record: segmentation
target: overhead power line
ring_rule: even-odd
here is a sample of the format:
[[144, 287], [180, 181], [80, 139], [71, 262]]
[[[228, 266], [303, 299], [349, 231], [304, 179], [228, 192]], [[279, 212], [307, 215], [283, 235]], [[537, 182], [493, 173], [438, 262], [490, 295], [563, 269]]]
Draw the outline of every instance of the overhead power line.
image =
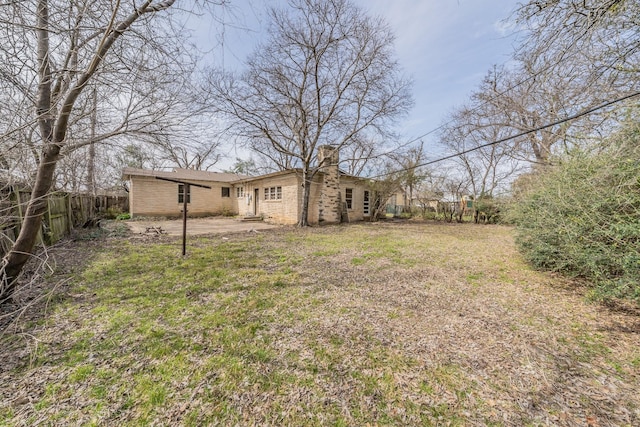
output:
[[[580, 39], [586, 35], [586, 31], [583, 34], [575, 38], [571, 43], [555, 62], [548, 63], [542, 68], [527, 77], [523, 80], [519, 81], [496, 93], [469, 110], [470, 112], [474, 112], [480, 109], [485, 105], [497, 99], [511, 91], [536, 78], [546, 72], [568, 60], [572, 57], [578, 55], [579, 51], [572, 50]], [[398, 148], [407, 146], [442, 129], [446, 126], [454, 121], [454, 119], [450, 119], [436, 127], [418, 136], [413, 138], [390, 151], [379, 154], [372, 157], [377, 158], [386, 156], [394, 152]], [[610, 68], [618, 61], [616, 57], [605, 69]], [[589, 77], [593, 78], [595, 76], [591, 75]]]
[[370, 178], [375, 179], [401, 172], [426, 166], [457, 157], [484, 148], [502, 143], [533, 133], [579, 118], [612, 105], [632, 98], [640, 95], [640, 91], [639, 91], [616, 99], [556, 121], [507, 137], [452, 154], [422, 163], [408, 168], [404, 168], [397, 170], [370, 177]]
[[[477, 111], [487, 104], [515, 89], [531, 80], [533, 80], [544, 72], [563, 61], [558, 61], [554, 64], [550, 64], [525, 79], [518, 82], [495, 94], [474, 107], [468, 111], [473, 112]], [[394, 152], [399, 148], [405, 147], [413, 143], [442, 129], [446, 126], [454, 121], [452, 118], [436, 127], [406, 142], [402, 143], [399, 147], [395, 147], [391, 150], [371, 157], [374, 158], [384, 157]]]

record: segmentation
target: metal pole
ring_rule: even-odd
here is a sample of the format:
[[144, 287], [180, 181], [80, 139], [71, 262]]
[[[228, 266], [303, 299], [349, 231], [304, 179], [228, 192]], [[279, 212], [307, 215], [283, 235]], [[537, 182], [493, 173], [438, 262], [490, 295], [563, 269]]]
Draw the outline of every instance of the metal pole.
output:
[[188, 183], [184, 183], [183, 206], [183, 233], [182, 252], [182, 256], [186, 256], [186, 242], [187, 220], [187, 206], [188, 198], [190, 194], [190, 186]]
[[194, 183], [190, 183], [180, 180], [175, 179], [156, 176], [155, 178], [161, 180], [178, 183], [184, 186], [183, 189], [183, 234], [182, 255], [185, 256], [186, 254], [186, 240], [187, 218], [187, 202], [190, 201], [190, 186], [192, 185], [196, 187], [210, 189], [212, 188], [210, 186]]

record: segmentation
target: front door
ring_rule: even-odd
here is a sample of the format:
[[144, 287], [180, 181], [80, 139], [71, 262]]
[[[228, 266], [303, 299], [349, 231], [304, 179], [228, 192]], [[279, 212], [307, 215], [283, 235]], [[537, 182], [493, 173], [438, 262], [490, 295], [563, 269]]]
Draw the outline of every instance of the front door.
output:
[[259, 196], [260, 194], [259, 189], [255, 189], [254, 192], [254, 215], [257, 216], [258, 216], [259, 210]]

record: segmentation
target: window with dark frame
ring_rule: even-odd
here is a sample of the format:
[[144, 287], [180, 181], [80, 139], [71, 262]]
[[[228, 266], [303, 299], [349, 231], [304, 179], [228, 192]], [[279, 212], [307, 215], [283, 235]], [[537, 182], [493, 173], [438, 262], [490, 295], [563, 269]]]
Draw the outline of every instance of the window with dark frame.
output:
[[222, 197], [230, 197], [230, 187], [222, 187]]
[[365, 189], [363, 196], [363, 212], [364, 216], [369, 216], [370, 214], [370, 192], [366, 190]]
[[351, 188], [346, 188], [345, 191], [345, 199], [347, 206], [348, 209], [352, 209], [353, 203], [353, 189]]
[[281, 185], [276, 187], [272, 187], [264, 188], [264, 199], [267, 200], [281, 200], [282, 198], [282, 189]]
[[[184, 184], [178, 184], [178, 202], [179, 204], [183, 204], [184, 202]], [[187, 193], [187, 203], [190, 203], [190, 194], [191, 190], [189, 186], [189, 190]]]

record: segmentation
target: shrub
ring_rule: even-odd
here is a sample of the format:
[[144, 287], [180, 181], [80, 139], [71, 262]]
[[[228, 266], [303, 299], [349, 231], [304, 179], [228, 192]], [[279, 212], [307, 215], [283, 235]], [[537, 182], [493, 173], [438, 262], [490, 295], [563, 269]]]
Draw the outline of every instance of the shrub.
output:
[[434, 220], [438, 219], [438, 217], [435, 211], [431, 211], [425, 210], [426, 211], [422, 214], [422, 218], [426, 220]]
[[557, 165], [536, 173], [534, 177], [529, 177], [511, 209], [510, 214], [517, 227], [516, 241], [525, 257], [537, 268], [560, 272], [571, 276], [584, 278], [593, 288], [593, 296], [597, 298], [623, 297], [640, 301], [640, 159], [640, 128], [632, 127], [618, 134], [597, 152], [576, 151], [560, 159]]
[[496, 223], [500, 221], [500, 215], [502, 210], [500, 201], [490, 196], [482, 196], [474, 201], [474, 218], [475, 222]]
[[220, 215], [227, 217], [230, 217], [235, 215], [234, 211], [227, 207], [223, 207], [220, 212]]
[[123, 213], [122, 209], [118, 206], [112, 206], [107, 209], [102, 215], [104, 219], [116, 219], [119, 215]]

